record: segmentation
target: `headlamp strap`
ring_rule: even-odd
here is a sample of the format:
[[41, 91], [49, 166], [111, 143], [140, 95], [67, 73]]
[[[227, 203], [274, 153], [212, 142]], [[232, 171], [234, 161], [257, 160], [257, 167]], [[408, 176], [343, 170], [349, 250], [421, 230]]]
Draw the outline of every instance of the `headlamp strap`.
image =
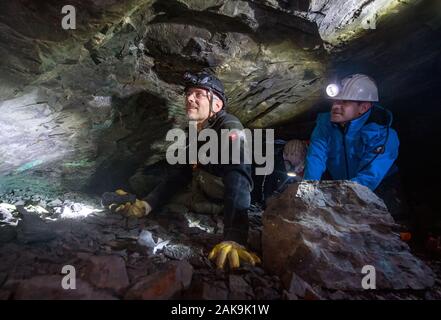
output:
[[212, 91], [211, 88], [209, 89], [208, 90], [210, 94], [209, 101], [209, 103], [210, 117], [212, 112], [214, 115], [213, 106], [214, 96]]

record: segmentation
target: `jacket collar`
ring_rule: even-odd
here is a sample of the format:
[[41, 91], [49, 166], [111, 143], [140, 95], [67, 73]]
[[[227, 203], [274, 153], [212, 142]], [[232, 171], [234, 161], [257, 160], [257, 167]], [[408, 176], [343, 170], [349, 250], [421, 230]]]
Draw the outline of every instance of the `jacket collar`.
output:
[[213, 127], [218, 119], [223, 117], [226, 113], [227, 112], [223, 109], [221, 109], [221, 110], [209, 118], [208, 119], [204, 124], [202, 128], [202, 129], [209, 128]]

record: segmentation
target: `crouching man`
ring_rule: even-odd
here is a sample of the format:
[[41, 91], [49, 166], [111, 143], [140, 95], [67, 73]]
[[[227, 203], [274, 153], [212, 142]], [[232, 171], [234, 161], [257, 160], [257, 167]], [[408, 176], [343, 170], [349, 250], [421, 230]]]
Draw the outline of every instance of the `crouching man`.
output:
[[[141, 201], [134, 196], [121, 191], [107, 193], [103, 194], [103, 204], [118, 206], [117, 210], [127, 214], [140, 217], [165, 204], [173, 195], [192, 181], [192, 198], [189, 204], [191, 211], [205, 211], [207, 207], [196, 201], [198, 191], [193, 189], [193, 186], [210, 186], [204, 189], [208, 195], [217, 198], [221, 198], [221, 206], [212, 205], [209, 209], [213, 211], [223, 210], [224, 230], [224, 241], [214, 247], [210, 253], [208, 258], [215, 260], [218, 268], [224, 268], [225, 262], [229, 261], [230, 268], [236, 268], [240, 266], [241, 260], [252, 264], [259, 263], [260, 259], [254, 254], [246, 250], [248, 235], [248, 210], [250, 206], [252, 185], [251, 172], [251, 165], [247, 163], [242, 155], [238, 162], [230, 160], [235, 153], [231, 152], [229, 162], [225, 164], [219, 160], [205, 164], [179, 164], [169, 165], [169, 174]], [[239, 134], [234, 133], [228, 137], [232, 140], [239, 139], [240, 154], [244, 155], [244, 135], [240, 134], [243, 127], [238, 119], [225, 111], [227, 101], [221, 81], [213, 75], [203, 72], [193, 75], [188, 73], [183, 77], [186, 83], [185, 92], [185, 106], [188, 120], [197, 125], [197, 131], [200, 132], [205, 129], [211, 129], [216, 132], [217, 140], [221, 142], [221, 129], [231, 130], [236, 129]], [[190, 153], [193, 148], [188, 143], [185, 151]], [[219, 157], [224, 147], [219, 144]], [[195, 148], [199, 150], [200, 145]], [[191, 159], [189, 154], [187, 159]]]
[[344, 78], [339, 84], [332, 84], [327, 87], [326, 92], [329, 99], [333, 100], [331, 112], [318, 115], [316, 125], [311, 137], [306, 158], [304, 180], [321, 180], [325, 172], [333, 180], [350, 180], [366, 186], [374, 191], [385, 178], [393, 174], [397, 169], [394, 163], [398, 155], [399, 141], [396, 131], [391, 128], [392, 120], [392, 113], [375, 103], [379, 101], [377, 87], [374, 81], [366, 75], [356, 74]]

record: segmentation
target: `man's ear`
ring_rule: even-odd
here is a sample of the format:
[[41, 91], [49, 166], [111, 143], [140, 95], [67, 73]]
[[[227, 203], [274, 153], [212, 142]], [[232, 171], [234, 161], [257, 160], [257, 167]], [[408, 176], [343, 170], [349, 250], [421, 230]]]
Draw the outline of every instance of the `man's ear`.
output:
[[223, 102], [221, 101], [223, 100], [217, 99], [214, 100], [213, 111], [216, 113], [220, 111], [223, 107]]
[[372, 103], [370, 102], [361, 102], [359, 106], [360, 106], [360, 114], [364, 114], [366, 112], [372, 107]]

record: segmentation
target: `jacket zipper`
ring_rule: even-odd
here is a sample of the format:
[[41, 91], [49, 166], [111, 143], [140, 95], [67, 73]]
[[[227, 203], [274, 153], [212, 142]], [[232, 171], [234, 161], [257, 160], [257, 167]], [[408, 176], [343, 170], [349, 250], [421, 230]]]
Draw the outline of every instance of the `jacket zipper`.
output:
[[349, 178], [349, 173], [348, 175], [349, 169], [348, 161], [347, 157], [346, 142], [346, 135], [349, 124], [348, 125], [344, 127], [342, 132], [343, 138], [344, 157], [345, 161], [345, 175], [347, 181]]

